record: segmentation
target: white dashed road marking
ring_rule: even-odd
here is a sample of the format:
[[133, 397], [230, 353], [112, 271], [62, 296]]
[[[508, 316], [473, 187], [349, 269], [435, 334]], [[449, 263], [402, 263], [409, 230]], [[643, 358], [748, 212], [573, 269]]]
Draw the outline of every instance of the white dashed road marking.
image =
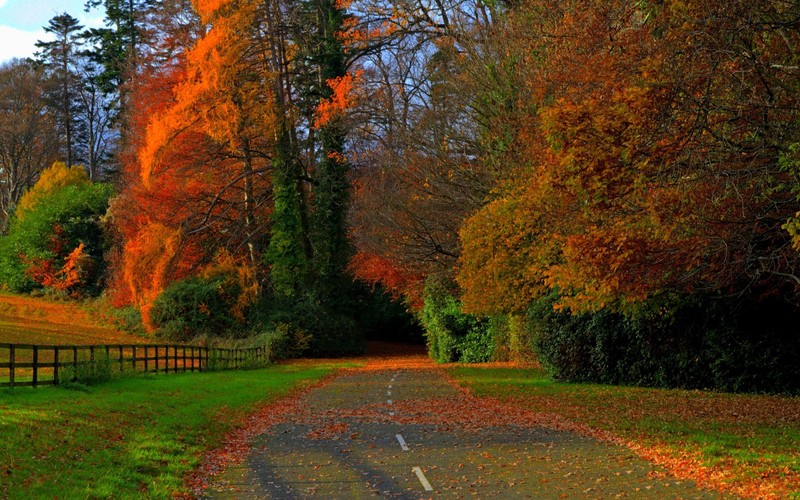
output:
[[425, 491], [432, 491], [433, 489], [431, 485], [420, 468], [421, 467], [414, 467], [412, 470], [417, 476], [423, 487]]
[[396, 437], [403, 451], [409, 451], [409, 449], [402, 435], [398, 434], [397, 433]]

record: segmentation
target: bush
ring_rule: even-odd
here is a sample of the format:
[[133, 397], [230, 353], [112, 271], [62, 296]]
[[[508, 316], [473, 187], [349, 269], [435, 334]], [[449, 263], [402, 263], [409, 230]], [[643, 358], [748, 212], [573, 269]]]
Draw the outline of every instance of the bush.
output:
[[426, 285], [424, 305], [419, 317], [424, 328], [430, 358], [438, 363], [455, 362], [484, 362], [491, 359], [494, 351], [493, 331], [489, 320], [460, 312], [461, 304], [453, 297], [445, 283], [436, 278], [431, 278]]
[[89, 355], [82, 351], [80, 358], [76, 364], [70, 364], [62, 367], [59, 376], [59, 387], [70, 389], [76, 389], [81, 390], [87, 386], [99, 384], [107, 382], [120, 375], [119, 370], [115, 370], [116, 366], [103, 350], [97, 350], [94, 355], [94, 360], [90, 359]]
[[534, 364], [537, 360], [533, 345], [533, 340], [531, 328], [526, 316], [517, 314], [497, 315], [489, 318], [489, 331], [491, 335], [493, 349], [491, 361], [515, 361]]
[[275, 326], [274, 330], [267, 334], [267, 345], [269, 349], [270, 357], [272, 360], [297, 358], [303, 355], [308, 351], [311, 344], [311, 336], [289, 324], [281, 323]]
[[[105, 213], [113, 191], [110, 185], [91, 182], [74, 174], [83, 171], [79, 168], [70, 170], [72, 176], [41, 189], [39, 184], [33, 187], [24, 210], [19, 210], [11, 222], [7, 236], [0, 240], [0, 284], [6, 289], [16, 292], [29, 292], [38, 288], [52, 288], [65, 292], [95, 295], [101, 291], [100, 280], [103, 273], [105, 252], [108, 245], [101, 226], [101, 218]], [[56, 164], [51, 170], [67, 169]], [[67, 180], [74, 183], [63, 185], [58, 182]], [[41, 182], [49, 179], [43, 175]]]
[[230, 281], [221, 277], [209, 278], [194, 277], [174, 283], [165, 289], [156, 299], [151, 310], [151, 321], [157, 329], [157, 335], [171, 341], [186, 341], [197, 335], [203, 334], [220, 336], [238, 324], [229, 313], [233, 299], [238, 296], [237, 290], [227, 290], [224, 285], [231, 285]]
[[528, 319], [540, 360], [555, 379], [568, 381], [650, 386], [713, 389], [738, 392], [800, 392], [800, 341], [793, 328], [800, 316], [800, 311], [779, 302], [742, 302], [726, 299], [685, 297], [659, 303], [651, 302], [635, 315], [625, 315], [608, 311], [577, 315], [553, 311], [553, 298], [542, 299], [530, 308]]
[[295, 332], [301, 332], [308, 337], [308, 347], [304, 354], [314, 357], [338, 357], [364, 354], [366, 348], [365, 337], [359, 324], [353, 319], [354, 315], [350, 305], [345, 303], [332, 305], [326, 304], [309, 294], [292, 301], [286, 300], [264, 299], [254, 308], [250, 318], [250, 323], [254, 329], [273, 330], [283, 325]]

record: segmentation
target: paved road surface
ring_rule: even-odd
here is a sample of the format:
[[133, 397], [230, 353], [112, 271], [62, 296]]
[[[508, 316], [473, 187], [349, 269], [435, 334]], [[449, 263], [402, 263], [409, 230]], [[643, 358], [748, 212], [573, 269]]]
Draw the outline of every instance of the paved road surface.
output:
[[256, 438], [246, 462], [226, 469], [207, 490], [208, 498], [418, 498], [441, 497], [517, 498], [718, 498], [714, 493], [696, 489], [692, 484], [670, 478], [626, 449], [574, 433], [551, 429], [520, 418], [510, 407], [488, 406], [452, 386], [441, 373], [422, 362], [416, 366], [382, 369], [375, 362], [368, 369], [345, 372], [331, 382], [304, 395], [291, 418]]

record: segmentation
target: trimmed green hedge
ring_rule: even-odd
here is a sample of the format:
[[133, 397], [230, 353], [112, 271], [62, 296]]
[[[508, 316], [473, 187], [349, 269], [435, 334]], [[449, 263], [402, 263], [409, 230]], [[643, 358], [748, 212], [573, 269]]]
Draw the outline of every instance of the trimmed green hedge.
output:
[[667, 303], [650, 304], [633, 317], [607, 311], [588, 314], [572, 315], [567, 312], [554, 312], [552, 299], [540, 300], [529, 309], [528, 318], [539, 360], [555, 379], [568, 381], [647, 386], [710, 389], [738, 392], [800, 392], [800, 336], [796, 334], [800, 311], [778, 301], [744, 302], [735, 300], [690, 297]]
[[488, 319], [462, 313], [460, 302], [456, 300], [444, 282], [432, 277], [426, 284], [424, 305], [420, 315], [420, 320], [423, 326], [430, 357], [438, 363], [455, 362], [485, 362], [491, 360], [495, 349], [492, 324]]

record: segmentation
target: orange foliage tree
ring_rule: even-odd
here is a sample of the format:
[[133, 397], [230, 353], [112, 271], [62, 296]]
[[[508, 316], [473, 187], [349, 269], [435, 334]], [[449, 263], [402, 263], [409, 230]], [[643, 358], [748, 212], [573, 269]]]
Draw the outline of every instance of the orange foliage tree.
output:
[[[576, 311], [631, 307], [649, 297], [674, 292], [781, 294], [796, 301], [799, 281], [793, 270], [800, 263], [782, 226], [796, 208], [786, 184], [793, 181], [778, 165], [783, 153], [798, 135], [797, 76], [787, 68], [796, 67], [800, 35], [789, 27], [797, 12], [779, 2], [764, 0], [719, 3], [705, 0], [630, 3], [598, 1], [588, 2], [535, 2], [522, 8], [509, 20], [509, 53], [518, 58], [519, 99], [534, 103], [538, 112], [514, 123], [517, 131], [505, 178], [497, 187], [490, 202], [468, 219], [460, 234], [465, 248], [459, 277], [467, 306], [473, 311], [500, 313], [523, 309], [533, 300], [552, 291], [561, 296], [558, 305]], [[549, 12], [531, 24], [535, 12]]]
[[130, 151], [125, 158], [125, 190], [115, 201], [112, 211], [122, 244], [120, 253], [115, 260], [115, 284], [117, 303], [134, 303], [146, 313], [157, 295], [171, 282], [198, 271], [200, 266], [210, 261], [218, 248], [228, 248], [232, 254], [247, 258], [249, 268], [257, 264], [269, 212], [269, 177], [265, 175], [272, 142], [271, 75], [259, 45], [255, 19], [258, 2], [200, 2], [195, 5], [201, 23], [208, 28], [191, 48], [175, 59], [172, 67], [152, 71], [142, 76], [132, 98], [131, 121], [138, 130], [132, 137]]

